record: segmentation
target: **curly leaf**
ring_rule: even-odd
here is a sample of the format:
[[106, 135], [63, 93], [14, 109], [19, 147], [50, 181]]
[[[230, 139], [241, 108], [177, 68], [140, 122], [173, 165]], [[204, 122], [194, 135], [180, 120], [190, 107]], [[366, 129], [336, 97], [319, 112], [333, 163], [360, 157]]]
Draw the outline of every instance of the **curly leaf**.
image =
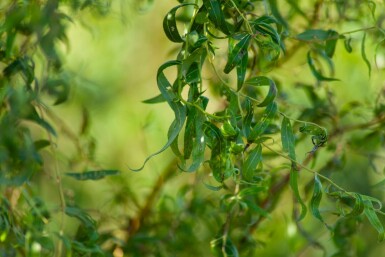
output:
[[310, 208], [311, 212], [313, 215], [315, 217], [323, 223], [325, 223], [320, 213], [319, 208], [320, 203], [322, 198], [322, 184], [317, 175], [317, 173], [314, 178], [314, 188], [312, 197], [310, 203]]
[[180, 35], [177, 28], [176, 21], [176, 11], [180, 8], [189, 5], [193, 5], [195, 4], [191, 4], [185, 3], [187, 4], [182, 4], [175, 7], [170, 10], [164, 18], [163, 23], [163, 28], [166, 35], [170, 41], [178, 43], [183, 42], [184, 42], [184, 40]]
[[269, 86], [269, 91], [267, 95], [263, 101], [259, 104], [256, 106], [260, 107], [264, 107], [273, 102], [277, 94], [277, 88], [273, 80], [267, 77], [262, 76], [258, 76], [258, 77], [251, 78], [246, 81], [245, 84], [253, 86]]
[[164, 151], [172, 144], [179, 134], [184, 124], [187, 115], [186, 111], [186, 107], [176, 100], [177, 99], [176, 95], [173, 91], [172, 87], [170, 83], [167, 79], [164, 73], [164, 70], [169, 67], [177, 65], [181, 65], [179, 61], [169, 61], [160, 66], [157, 73], [157, 81], [158, 87], [161, 93], [173, 111], [175, 116], [174, 120], [170, 127], [168, 135], [168, 140], [166, 144], [158, 151], [154, 153], [147, 157], [141, 167], [136, 169], [129, 168], [130, 170], [135, 171], [139, 171], [143, 169], [148, 160]]

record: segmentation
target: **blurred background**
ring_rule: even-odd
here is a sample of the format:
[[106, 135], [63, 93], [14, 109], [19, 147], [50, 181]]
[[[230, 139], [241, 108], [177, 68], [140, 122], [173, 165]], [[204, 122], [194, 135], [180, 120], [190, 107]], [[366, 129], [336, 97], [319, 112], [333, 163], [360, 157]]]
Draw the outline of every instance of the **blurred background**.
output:
[[[79, 181], [63, 176], [63, 186], [66, 197], [89, 212], [101, 225], [101, 230], [112, 234], [124, 241], [128, 227], [135, 227], [136, 217], [143, 214], [146, 220], [136, 236], [114, 252], [114, 256], [147, 256], [210, 256], [210, 241], [218, 230], [224, 217], [219, 210], [220, 192], [212, 191], [205, 187], [206, 177], [202, 174], [187, 174], [176, 170], [168, 171], [176, 164], [170, 149], [152, 158], [140, 172], [133, 172], [128, 169], [140, 167], [147, 156], [161, 148], [166, 141], [167, 130], [173, 119], [173, 113], [166, 104], [147, 105], [140, 102], [158, 94], [155, 77], [158, 67], [167, 60], [175, 59], [175, 46], [167, 40], [162, 27], [163, 16], [175, 5], [176, 1], [114, 1], [111, 11], [103, 17], [89, 13], [80, 17], [71, 24], [68, 35], [68, 46], [63, 45], [64, 64], [73, 83], [69, 101], [51, 109], [63, 123], [59, 130], [64, 136], [58, 138], [58, 162], [60, 172], [78, 172], [95, 169], [118, 169], [121, 175], [94, 181]], [[361, 34], [352, 37], [353, 54], [345, 52], [342, 44], [338, 44], [335, 57], [336, 70], [335, 75], [340, 81], [328, 84], [334, 91], [333, 102], [348, 112], [341, 124], [360, 123], [371, 119], [370, 109], [364, 106], [354, 109], [349, 104], [355, 101], [372, 105], [385, 86], [385, 51], [377, 53], [377, 67], [373, 67], [372, 77], [368, 77], [368, 70], [360, 54]], [[253, 237], [257, 244], [257, 250], [251, 256], [323, 256], [323, 252], [307, 243], [291, 219], [292, 194], [287, 190], [270, 219], [266, 219]], [[345, 153], [346, 165], [332, 177], [337, 183], [352, 191], [374, 194], [383, 200], [383, 186], [372, 190], [371, 185], [383, 179], [385, 159], [379, 158], [373, 159], [378, 170], [374, 171], [371, 163], [361, 155], [380, 143], [376, 137], [373, 141], [352, 150]], [[284, 89], [289, 108], [303, 109], [311, 105], [305, 91], [297, 85], [299, 77], [303, 83], [315, 84], [306, 61], [306, 48], [297, 52], [289, 61], [269, 75], [280, 81], [280, 87]], [[338, 242], [349, 245], [352, 241], [361, 256], [380, 256], [385, 250], [384, 246], [376, 242], [377, 232], [370, 226], [363, 226], [360, 234], [354, 236], [350, 243]], [[303, 222], [303, 227], [326, 247], [330, 257], [335, 250], [335, 244], [327, 229], [309, 214]], [[297, 145], [299, 160], [303, 160], [312, 145], [310, 140]], [[42, 187], [48, 202], [54, 203], [59, 197], [52, 193], [55, 188], [54, 184]], [[368, 42], [367, 54], [373, 61], [375, 49], [372, 42]], [[68, 218], [66, 230], [70, 235], [77, 225]], [[329, 158], [321, 153], [314, 168], [322, 167], [322, 158]], [[351, 24], [339, 29], [346, 31], [355, 29]], [[351, 138], [360, 138], [363, 134], [357, 130]], [[156, 185], [160, 188], [149, 201]], [[307, 182], [311, 175], [305, 174], [303, 178]], [[288, 109], [290, 113], [297, 114], [298, 110]], [[376, 153], [385, 156], [383, 148]], [[350, 225], [341, 224], [347, 231]], [[149, 210], [143, 210], [148, 203]], [[72, 136], [81, 133], [81, 137]], [[52, 158], [47, 152], [46, 158]]]

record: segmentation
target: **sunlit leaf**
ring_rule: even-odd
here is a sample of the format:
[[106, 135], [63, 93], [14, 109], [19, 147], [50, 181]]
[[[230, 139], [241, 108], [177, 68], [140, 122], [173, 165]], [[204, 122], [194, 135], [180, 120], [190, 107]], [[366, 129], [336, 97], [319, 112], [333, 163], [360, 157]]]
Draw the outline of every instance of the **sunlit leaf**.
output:
[[143, 103], [150, 104], [161, 103], [166, 101], [166, 100], [162, 94], [160, 94], [156, 96], [142, 101]]
[[255, 148], [250, 151], [247, 158], [242, 167], [242, 172], [243, 178], [247, 181], [253, 181], [253, 177], [258, 164], [262, 161], [262, 148], [260, 144], [258, 144]]
[[277, 88], [273, 80], [267, 77], [261, 76], [257, 76], [259, 77], [255, 77], [248, 79], [245, 83], [246, 85], [257, 86], [269, 86], [269, 90], [267, 95], [263, 101], [256, 106], [260, 107], [264, 107], [273, 102], [277, 94]]

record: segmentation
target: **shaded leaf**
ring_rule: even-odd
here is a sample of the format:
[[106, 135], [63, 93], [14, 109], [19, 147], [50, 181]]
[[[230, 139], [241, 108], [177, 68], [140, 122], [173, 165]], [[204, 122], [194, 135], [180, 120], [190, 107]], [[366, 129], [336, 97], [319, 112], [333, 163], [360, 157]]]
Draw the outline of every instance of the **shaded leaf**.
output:
[[237, 43], [231, 51], [229, 50], [228, 60], [224, 70], [225, 73], [228, 73], [237, 65], [244, 59], [244, 56], [247, 56], [248, 48], [251, 37], [251, 35], [247, 34]]
[[371, 202], [370, 201], [366, 201], [365, 204], [364, 212], [369, 221], [373, 227], [377, 230], [378, 234], [378, 239], [379, 241], [383, 241], [385, 237], [385, 232], [384, 228], [375, 211]]
[[266, 129], [269, 125], [272, 119], [276, 116], [278, 108], [277, 109], [277, 104], [274, 102], [269, 103], [266, 108], [262, 117], [257, 124], [253, 127], [251, 132], [249, 136], [248, 135], [248, 140], [252, 142], [253, 141], [259, 136], [264, 133]]
[[295, 149], [295, 139], [291, 125], [290, 120], [286, 117], [284, 116], [282, 121], [281, 128], [281, 137], [283, 149], [285, 152], [289, 153], [289, 157], [293, 160], [295, 161], [296, 160]]
[[102, 179], [107, 176], [115, 175], [119, 174], [119, 171], [117, 170], [98, 170], [96, 171], [89, 171], [78, 173], [64, 173], [68, 176], [78, 180], [98, 180]]
[[258, 164], [262, 161], [262, 148], [260, 144], [258, 144], [254, 149], [250, 151], [247, 158], [242, 167], [242, 172], [243, 178], [247, 181], [253, 181], [253, 177]]
[[329, 40], [333, 40], [338, 39], [339, 35], [338, 33], [332, 30], [327, 30], [313, 29], [309, 29], [311, 30], [307, 30], [297, 35], [296, 38], [299, 40], [309, 42], [319, 42]]
[[232, 34], [231, 33], [229, 29], [229, 24], [226, 23], [224, 14], [221, 8], [221, 4], [220, 1], [216, 0], [203, 0], [203, 3], [207, 10], [209, 19], [216, 27], [216, 28], [221, 30], [224, 34], [228, 35]]
[[339, 80], [335, 78], [331, 78], [323, 76], [318, 70], [315, 65], [314, 62], [313, 58], [311, 56], [311, 52], [309, 51], [307, 55], [307, 61], [311, 71], [315, 78], [320, 81], [337, 81]]
[[[239, 256], [238, 251], [236, 247], [228, 237], [226, 240], [226, 242], [225, 243], [223, 237], [218, 237], [220, 238], [216, 238], [210, 242], [210, 246], [214, 256], [219, 257], [237, 257]], [[224, 252], [223, 250], [224, 248]]]
[[322, 184], [317, 174], [316, 174], [314, 178], [314, 188], [312, 197], [310, 203], [310, 208], [311, 212], [313, 215], [315, 217], [323, 223], [325, 223], [320, 213], [319, 208], [320, 203], [322, 198]]
[[300, 195], [298, 185], [298, 178], [299, 172], [292, 167], [291, 171], [290, 172], [290, 178], [289, 183], [295, 197], [300, 204], [301, 206], [301, 213], [299, 218], [298, 221], [302, 220], [306, 215], [307, 211], [307, 208], [305, 204]]
[[353, 51], [351, 44], [351, 42], [352, 38], [346, 38], [344, 41], [344, 46], [347, 52], [350, 53]]
[[361, 46], [361, 55], [368, 68], [369, 78], [371, 75], [371, 65], [366, 55], [365, 45], [366, 39], [366, 33], [364, 33], [364, 35], [362, 39]]

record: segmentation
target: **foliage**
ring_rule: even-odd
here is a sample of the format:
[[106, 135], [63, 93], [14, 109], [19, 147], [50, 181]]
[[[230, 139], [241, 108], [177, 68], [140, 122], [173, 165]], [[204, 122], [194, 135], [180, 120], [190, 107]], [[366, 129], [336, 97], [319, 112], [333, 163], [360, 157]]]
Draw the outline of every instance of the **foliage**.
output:
[[[87, 109], [82, 110], [84, 123], [78, 134], [72, 132], [50, 107], [69, 101], [74, 76], [63, 64], [63, 48], [68, 47], [67, 28], [87, 11], [99, 17], [108, 14], [111, 1], [45, 0], [7, 1], [0, 4], [0, 80], [1, 116], [0, 125], [0, 185], [2, 193], [0, 212], [0, 256], [124, 256], [208, 256], [208, 246], [213, 256], [253, 256], [259, 253], [260, 247], [272, 240], [263, 224], [276, 219], [277, 209], [287, 209], [287, 191], [293, 195], [292, 217], [288, 223], [294, 224], [298, 243], [291, 251], [304, 251], [310, 245], [333, 256], [360, 256], [364, 250], [357, 244], [371, 245], [370, 239], [360, 236], [361, 231], [370, 226], [372, 235], [377, 231], [379, 241], [384, 240], [382, 197], [373, 189], [383, 187], [382, 163], [384, 148], [385, 104], [383, 87], [374, 99], [361, 99], [341, 104], [336, 102], [337, 88], [344, 78], [335, 76], [339, 69], [338, 54], [359, 54], [371, 78], [384, 71], [383, 64], [372, 68], [374, 62], [368, 52], [380, 55], [385, 38], [383, 1], [282, 1], [212, 0], [180, 1], [164, 15], [163, 28], [166, 36], [175, 46], [176, 57], [159, 66], [156, 79], [160, 94], [143, 102], [150, 104], [167, 103], [174, 115], [164, 146], [145, 160], [141, 170], [150, 159], [170, 148], [176, 158], [156, 181], [144, 202], [138, 203], [138, 189], [125, 186], [118, 170], [101, 168], [93, 158], [95, 140], [88, 134]], [[81, 183], [110, 178], [117, 190], [109, 212], [96, 215], [82, 206], [65, 191], [62, 181], [65, 177]], [[378, 179], [371, 188], [354, 188], [337, 177], [345, 168], [354, 166], [357, 153], [367, 158], [368, 166], [359, 175], [367, 180], [369, 168], [375, 170]], [[69, 161], [63, 173], [59, 168], [57, 144], [62, 137], [72, 140], [78, 152], [77, 157]], [[178, 171], [189, 173], [182, 176], [195, 176], [196, 182], [178, 184], [176, 196], [164, 195], [157, 201], [159, 193]], [[333, 243], [332, 248], [317, 237], [310, 227], [323, 225]], [[291, 63], [294, 56], [307, 65], [307, 75], [297, 77]], [[49, 184], [58, 191], [58, 199], [48, 201], [40, 188], [41, 184]], [[351, 113], [358, 109], [368, 111], [362, 124]], [[138, 10], [142, 10], [153, 1], [137, 1]], [[289, 69], [290, 78], [281, 77], [282, 69]], [[300, 91], [306, 93], [306, 99], [293, 97]], [[71, 223], [75, 229], [66, 228]]]

